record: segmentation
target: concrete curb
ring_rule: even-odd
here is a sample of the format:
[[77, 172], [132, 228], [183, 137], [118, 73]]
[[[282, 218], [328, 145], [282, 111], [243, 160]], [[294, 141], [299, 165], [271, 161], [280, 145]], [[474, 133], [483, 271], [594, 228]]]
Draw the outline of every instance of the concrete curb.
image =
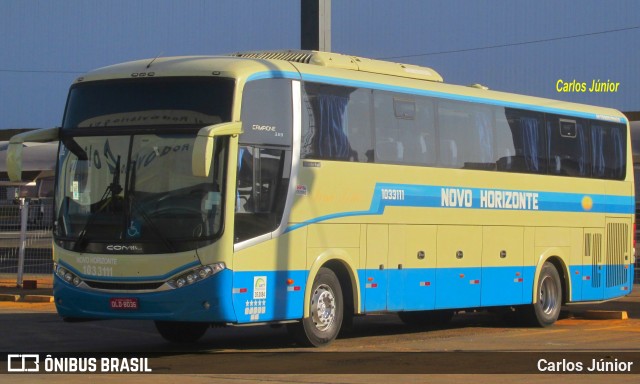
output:
[[32, 303], [52, 303], [55, 301], [54, 300], [53, 296], [45, 295], [25, 295], [23, 299], [22, 300], [23, 302]]
[[595, 310], [588, 310], [583, 313], [583, 318], [591, 320], [626, 320], [629, 318], [627, 312], [628, 311], [617, 311]]
[[0, 294], [0, 302], [16, 302], [20, 300], [20, 295], [8, 294]]

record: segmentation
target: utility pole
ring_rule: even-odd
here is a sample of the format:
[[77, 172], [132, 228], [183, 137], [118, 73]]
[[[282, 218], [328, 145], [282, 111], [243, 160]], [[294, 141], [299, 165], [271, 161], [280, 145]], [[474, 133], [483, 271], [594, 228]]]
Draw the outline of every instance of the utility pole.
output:
[[331, 52], [331, 0], [301, 0], [301, 49], [306, 50], [315, 50]]

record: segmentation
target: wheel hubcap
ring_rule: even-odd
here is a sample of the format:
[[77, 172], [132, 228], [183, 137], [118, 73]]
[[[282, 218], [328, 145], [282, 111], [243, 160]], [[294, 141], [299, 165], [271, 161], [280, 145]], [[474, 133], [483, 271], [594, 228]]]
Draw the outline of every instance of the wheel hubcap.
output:
[[545, 314], [549, 315], [556, 309], [558, 301], [558, 290], [556, 285], [553, 280], [550, 276], [545, 276], [541, 284], [539, 295], [539, 301], [542, 309]]
[[330, 287], [324, 284], [322, 284], [316, 288], [313, 294], [311, 305], [311, 315], [313, 322], [318, 330], [325, 331], [331, 327], [334, 322], [336, 312], [335, 297]]

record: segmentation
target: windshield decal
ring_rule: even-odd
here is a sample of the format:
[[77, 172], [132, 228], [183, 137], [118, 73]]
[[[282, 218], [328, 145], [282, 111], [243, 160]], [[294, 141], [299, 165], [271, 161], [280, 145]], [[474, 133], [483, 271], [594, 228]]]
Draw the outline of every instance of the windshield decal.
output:
[[200, 112], [184, 110], [149, 110], [147, 111], [141, 111], [118, 113], [103, 115], [90, 118], [78, 123], [79, 128], [115, 127], [134, 126], [149, 126], [173, 124], [188, 125], [210, 125], [222, 123], [222, 119], [218, 116], [208, 115]]

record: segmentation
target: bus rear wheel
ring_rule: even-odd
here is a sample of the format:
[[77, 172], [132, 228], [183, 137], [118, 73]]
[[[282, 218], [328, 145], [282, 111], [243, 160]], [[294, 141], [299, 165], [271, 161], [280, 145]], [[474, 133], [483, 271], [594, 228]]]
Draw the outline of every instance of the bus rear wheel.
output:
[[303, 319], [299, 323], [288, 324], [288, 330], [298, 344], [305, 346], [312, 346], [319, 347], [327, 345], [335, 339], [340, 331], [343, 319], [343, 311], [344, 305], [342, 292], [339, 280], [333, 271], [323, 267], [319, 271], [314, 280], [312, 290], [310, 301], [310, 311], [309, 316]]
[[166, 340], [173, 343], [191, 343], [195, 342], [203, 336], [209, 327], [209, 323], [191, 322], [156, 321], [155, 322], [155, 326], [162, 337]]
[[557, 270], [553, 264], [549, 262], [545, 262], [542, 267], [536, 289], [536, 302], [527, 308], [527, 319], [530, 324], [534, 326], [547, 327], [553, 325], [558, 318], [561, 310], [562, 300], [562, 286], [559, 274]]

